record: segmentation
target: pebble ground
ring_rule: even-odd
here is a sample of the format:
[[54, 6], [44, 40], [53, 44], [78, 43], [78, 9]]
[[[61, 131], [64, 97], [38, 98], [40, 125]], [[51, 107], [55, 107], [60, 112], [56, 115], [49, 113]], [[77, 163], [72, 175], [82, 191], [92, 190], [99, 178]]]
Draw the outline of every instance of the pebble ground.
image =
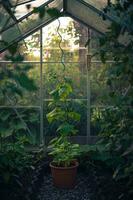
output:
[[37, 199], [38, 200], [91, 200], [91, 193], [90, 188], [89, 177], [86, 177], [85, 174], [79, 173], [77, 177], [77, 182], [76, 186], [72, 189], [60, 189], [56, 188], [53, 184], [51, 175], [49, 174], [48, 174], [44, 176], [44, 180], [39, 192]]

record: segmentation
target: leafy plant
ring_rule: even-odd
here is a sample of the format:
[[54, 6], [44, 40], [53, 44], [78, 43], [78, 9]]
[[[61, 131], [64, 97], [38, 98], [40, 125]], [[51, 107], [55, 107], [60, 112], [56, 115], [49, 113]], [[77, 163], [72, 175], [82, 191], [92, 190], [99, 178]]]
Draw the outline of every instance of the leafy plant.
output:
[[29, 65], [22, 66], [20, 63], [25, 59], [17, 52], [18, 48], [18, 45], [13, 45], [15, 46], [10, 47], [8, 54], [4, 57], [8, 60], [12, 62], [6, 66], [2, 65], [0, 69], [0, 104], [4, 106], [0, 110], [0, 183], [2, 186], [6, 185], [5, 188], [16, 185], [16, 189], [18, 186], [22, 188], [22, 184], [20, 178], [26, 169], [32, 169], [32, 156], [26, 151], [25, 146], [31, 142], [27, 136], [29, 136], [27, 123], [28, 119], [31, 127], [35, 118], [34, 114], [32, 117], [28, 114], [28, 118], [26, 120], [26, 113], [24, 110], [16, 108], [16, 104], [23, 98], [25, 91], [32, 92], [36, 91], [37, 87], [34, 81], [29, 76], [29, 70], [33, 67]]
[[[99, 122], [101, 127], [101, 131], [100, 135], [104, 138], [100, 142], [103, 147], [102, 152], [98, 148], [98, 143], [96, 146], [94, 156], [94, 160], [96, 155], [99, 160], [104, 160], [105, 165], [109, 166], [112, 170], [112, 175], [113, 179], [117, 182], [119, 186], [124, 183], [125, 187], [125, 191], [120, 194], [118, 198], [123, 199], [132, 199], [133, 193], [132, 187], [133, 183], [133, 164], [133, 149], [132, 145], [133, 137], [132, 135], [133, 131], [132, 119], [133, 119], [133, 80], [133, 61], [132, 57], [133, 49], [133, 44], [132, 40], [133, 36], [132, 27], [132, 17], [133, 9], [132, 2], [123, 0], [124, 1], [117, 0], [114, 4], [110, 2], [108, 6], [104, 10], [104, 12], [116, 17], [116, 21], [113, 21], [107, 32], [104, 36], [100, 38], [100, 51], [101, 61], [105, 64], [109, 56], [113, 59], [112, 65], [106, 67], [106, 84], [110, 90], [109, 97], [113, 106], [104, 108], [99, 111], [99, 115], [95, 116], [93, 120]], [[108, 155], [108, 157], [105, 156]]]
[[15, 139], [14, 143], [10, 142], [6, 142], [1, 145], [0, 154], [0, 176], [2, 179], [4, 183], [9, 184], [15, 179], [18, 184], [20, 184], [19, 176], [23, 171], [24, 169], [29, 168], [33, 165], [31, 164], [32, 158], [32, 156], [28, 153], [26, 152], [25, 148], [25, 144], [27, 144], [29, 142], [27, 138], [23, 136]]
[[61, 136], [58, 138], [54, 138], [50, 143], [49, 148], [53, 150], [48, 154], [52, 156], [53, 156], [53, 163], [57, 166], [64, 167], [68, 167], [72, 165], [74, 160], [75, 160], [75, 159], [80, 153], [79, 145], [77, 144], [73, 144], [66, 139], [66, 137]]
[[76, 112], [74, 112], [70, 106], [69, 98], [71, 93], [72, 93], [72, 88], [70, 80], [66, 79], [62, 82], [58, 83], [55, 89], [51, 92], [49, 93], [53, 96], [53, 101], [49, 103], [49, 105], [52, 109], [52, 111], [51, 112], [47, 114], [47, 118], [50, 124], [55, 122], [57, 123], [58, 121], [58, 125], [56, 131], [58, 132], [59, 136], [51, 141], [49, 147], [51, 151], [52, 152], [48, 153], [54, 157], [53, 161], [56, 165], [61, 166], [70, 166], [72, 163], [74, 159], [79, 153], [79, 145], [77, 144], [72, 144], [68, 141], [68, 137], [77, 133], [77, 131], [75, 128], [75, 124], [80, 121], [80, 116], [81, 115]]

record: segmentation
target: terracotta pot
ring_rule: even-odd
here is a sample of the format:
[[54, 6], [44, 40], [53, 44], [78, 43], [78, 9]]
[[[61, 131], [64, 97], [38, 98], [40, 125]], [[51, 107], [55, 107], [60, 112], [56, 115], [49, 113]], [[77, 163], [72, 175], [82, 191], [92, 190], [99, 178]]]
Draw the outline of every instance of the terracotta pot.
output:
[[65, 188], [73, 188], [75, 186], [76, 180], [77, 168], [79, 164], [77, 161], [75, 161], [73, 166], [69, 167], [60, 167], [54, 166], [54, 165], [51, 161], [50, 165], [53, 179], [54, 184], [56, 187]]

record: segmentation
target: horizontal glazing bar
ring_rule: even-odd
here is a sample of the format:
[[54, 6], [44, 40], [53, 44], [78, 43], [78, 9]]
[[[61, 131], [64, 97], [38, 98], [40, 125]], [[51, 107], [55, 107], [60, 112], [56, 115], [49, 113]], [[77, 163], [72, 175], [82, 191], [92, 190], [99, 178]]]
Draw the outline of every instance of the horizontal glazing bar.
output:
[[[119, 106], [107, 105], [90, 105], [91, 108], [112, 108], [117, 107]], [[133, 108], [133, 106], [124, 105], [121, 107], [126, 108]]]
[[[30, 64], [40, 64], [40, 62], [38, 61], [24, 61], [22, 62], [15, 62], [16, 63], [25, 64], [29, 63]], [[44, 64], [61, 64], [61, 62], [56, 62], [52, 61], [54, 62], [41, 62]], [[64, 62], [65, 64], [69, 63], [67, 64], [81, 64], [84, 62]], [[0, 63], [9, 64], [14, 62], [9, 61], [0, 61]], [[92, 60], [91, 63], [103, 63], [99, 60], [100, 61], [96, 60], [98, 61]], [[113, 63], [116, 61], [106, 61], [106, 63]]]
[[33, 108], [40, 109], [42, 107], [38, 106], [10, 106], [6, 105], [8, 106], [0, 106], [0, 108]]
[[[16, 63], [25, 64], [29, 63], [27, 64], [40, 64], [40, 62], [38, 61], [24, 61], [22, 62], [14, 62]], [[56, 62], [52, 61], [54, 62], [41, 62], [44, 64], [62, 64], [62, 62]], [[64, 62], [65, 64], [69, 63], [67, 64], [83, 64], [83, 62]], [[14, 64], [13, 62], [9, 61], [0, 61], [0, 63], [8, 64], [13, 63]]]
[[[39, 106], [0, 106], [0, 110], [2, 108], [30, 108], [41, 109], [41, 107]], [[117, 106], [103, 105], [90, 105], [91, 108], [107, 108], [108, 107], [109, 108], [113, 108]], [[85, 101], [88, 99], [70, 99], [67, 101], [75, 101], [80, 100], [81, 101]], [[129, 106], [124, 105], [124, 106], [121, 107], [125, 108], [133, 108], [133, 106]], [[47, 101], [52, 101], [52, 99], [44, 99], [44, 101], [49, 102]]]
[[[82, 101], [87, 101], [87, 99], [84, 99], [80, 98], [82, 99], [67, 99], [67, 101], [79, 101], [77, 100]], [[45, 102], [52, 101], [54, 100], [52, 99], [44, 99]]]
[[8, 106], [0, 106], [0, 108], [13, 108], [11, 107], [18, 108], [40, 108], [40, 106], [10, 106], [6, 105]]

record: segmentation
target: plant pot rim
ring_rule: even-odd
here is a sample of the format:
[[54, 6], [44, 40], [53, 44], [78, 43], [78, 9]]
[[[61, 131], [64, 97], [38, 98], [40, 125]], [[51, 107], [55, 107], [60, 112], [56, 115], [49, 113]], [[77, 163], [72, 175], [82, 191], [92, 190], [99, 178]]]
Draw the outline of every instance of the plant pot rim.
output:
[[77, 168], [79, 165], [78, 161], [74, 161], [74, 165], [72, 166], [66, 167], [62, 167], [56, 166], [53, 164], [53, 160], [52, 162], [49, 163], [51, 164], [49, 164], [51, 168], [64, 170], [69, 169]]

